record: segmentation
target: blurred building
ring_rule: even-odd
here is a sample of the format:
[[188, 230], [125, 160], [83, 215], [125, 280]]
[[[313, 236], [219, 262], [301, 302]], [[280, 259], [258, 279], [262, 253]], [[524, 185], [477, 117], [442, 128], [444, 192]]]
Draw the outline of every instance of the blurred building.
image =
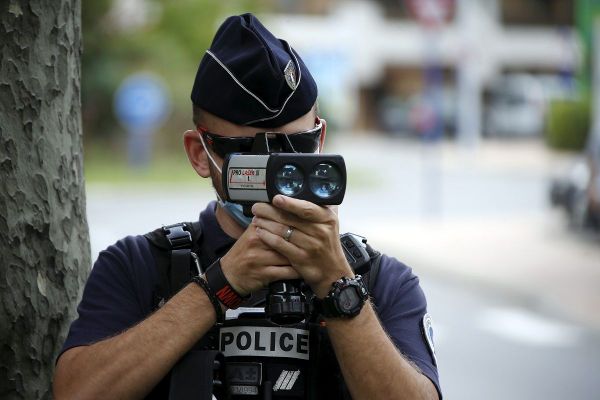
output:
[[[284, 37], [294, 44], [316, 76], [320, 89], [320, 104], [333, 124], [341, 129], [382, 130], [395, 134], [423, 133], [435, 126], [446, 134], [456, 134], [466, 142], [475, 142], [483, 133], [523, 135], [539, 134], [545, 103], [550, 96], [570, 96], [575, 89], [573, 73], [580, 65], [581, 54], [580, 45], [574, 29], [574, 0], [449, 0], [309, 1], [303, 2], [280, 0], [272, 3], [276, 11], [268, 16], [268, 24], [278, 36]], [[504, 122], [511, 114], [512, 124]]]

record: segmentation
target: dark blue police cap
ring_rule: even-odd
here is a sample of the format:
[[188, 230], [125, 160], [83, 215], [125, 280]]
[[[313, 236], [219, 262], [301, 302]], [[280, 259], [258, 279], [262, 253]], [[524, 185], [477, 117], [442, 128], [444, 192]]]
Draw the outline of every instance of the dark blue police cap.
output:
[[299, 56], [286, 41], [277, 38], [263, 26], [255, 16], [249, 13], [238, 16], [229, 17], [219, 28], [210, 47], [200, 62], [191, 95], [192, 102], [197, 106], [217, 116], [235, 124], [269, 128], [281, 126], [302, 116], [310, 110], [316, 101], [317, 95], [317, 86], [309, 71]]

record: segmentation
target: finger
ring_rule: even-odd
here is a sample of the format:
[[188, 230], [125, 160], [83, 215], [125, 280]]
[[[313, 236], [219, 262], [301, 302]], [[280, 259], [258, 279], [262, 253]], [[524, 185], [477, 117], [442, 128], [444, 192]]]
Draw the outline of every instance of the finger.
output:
[[276, 221], [262, 218], [255, 216], [252, 221], [253, 225], [257, 226], [263, 229], [265, 229], [274, 234], [278, 234], [282, 236], [284, 235], [288, 228], [288, 226]]
[[[284, 225], [273, 221], [255, 217], [255, 226], [262, 228], [277, 236], [281, 237], [286, 241], [305, 251], [311, 251], [311, 250], [319, 247], [319, 239], [310, 233], [311, 226], [305, 224], [299, 227], [301, 228]], [[291, 234], [288, 235], [288, 229], [292, 229]]]
[[257, 217], [267, 219], [278, 222], [286, 226], [298, 226], [304, 222], [298, 217], [281, 209], [279, 209], [270, 204], [266, 203], [255, 203], [252, 208], [252, 213]]
[[276, 251], [287, 257], [290, 261], [300, 259], [303, 255], [302, 250], [300, 249], [292, 243], [286, 241], [283, 237], [270, 232], [268, 230], [257, 227], [256, 230], [257, 235], [263, 242]]
[[[268, 250], [263, 250], [265, 251], [264, 256], [257, 257], [256, 261], [262, 264], [267, 265], [271, 265], [280, 266], [289, 265], [289, 260], [283, 255], [278, 252], [273, 250], [269, 248]], [[257, 259], [260, 258], [260, 260]]]
[[301, 277], [299, 273], [290, 266], [270, 266], [263, 269], [263, 271], [269, 282], [281, 280], [300, 279]]
[[[310, 239], [311, 237], [304, 233], [301, 228], [285, 225], [275, 221], [257, 217], [254, 217], [253, 224], [274, 234], [275, 235], [279, 235], [285, 239], [288, 229], [292, 228], [292, 232], [287, 241], [297, 244]], [[298, 239], [294, 242], [293, 239]]]
[[320, 206], [305, 200], [297, 199], [281, 195], [278, 195], [273, 198], [273, 205], [277, 208], [285, 211], [305, 221], [314, 222], [322, 222], [330, 218], [333, 211], [326, 207]]

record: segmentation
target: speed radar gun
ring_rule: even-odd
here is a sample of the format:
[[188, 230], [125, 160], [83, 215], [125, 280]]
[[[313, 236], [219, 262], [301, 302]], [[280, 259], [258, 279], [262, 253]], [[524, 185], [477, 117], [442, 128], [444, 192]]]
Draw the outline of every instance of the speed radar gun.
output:
[[222, 178], [227, 200], [244, 205], [245, 216], [251, 216], [250, 207], [256, 202], [270, 202], [276, 194], [280, 194], [309, 201], [316, 204], [325, 205], [338, 205], [342, 203], [346, 187], [346, 170], [343, 156], [332, 154], [313, 154], [290, 152], [280, 152], [294, 147], [287, 135], [280, 133], [260, 133], [254, 139], [252, 153], [232, 153], [227, 156], [224, 163]]
[[[251, 206], [257, 202], [270, 202], [276, 194], [280, 194], [309, 201], [321, 205], [340, 205], [344, 197], [346, 186], [346, 170], [343, 157], [335, 154], [311, 154], [295, 152], [295, 148], [288, 135], [281, 133], [263, 133], [256, 134], [250, 153], [230, 153], [224, 161], [222, 179], [227, 201], [243, 204], [245, 216], [251, 216]], [[301, 280], [272, 282], [269, 286], [266, 309], [267, 315], [273, 322], [280, 324], [296, 323], [305, 319], [308, 309], [300, 287]]]

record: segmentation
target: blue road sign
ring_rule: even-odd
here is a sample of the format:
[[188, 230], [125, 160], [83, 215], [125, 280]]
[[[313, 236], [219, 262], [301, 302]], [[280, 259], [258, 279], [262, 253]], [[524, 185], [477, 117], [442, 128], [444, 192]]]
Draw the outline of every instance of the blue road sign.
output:
[[119, 120], [131, 134], [150, 134], [160, 126], [168, 115], [170, 110], [170, 105], [165, 87], [159, 79], [148, 73], [137, 73], [125, 79], [115, 94], [114, 110], [116, 115]]
[[148, 73], [136, 73], [125, 79], [115, 94], [114, 105], [115, 114], [127, 131], [128, 135], [128, 156], [130, 165], [134, 167], [146, 167], [151, 161], [153, 134], [165, 120], [170, 111], [170, 103], [167, 95], [167, 91], [160, 79]]

